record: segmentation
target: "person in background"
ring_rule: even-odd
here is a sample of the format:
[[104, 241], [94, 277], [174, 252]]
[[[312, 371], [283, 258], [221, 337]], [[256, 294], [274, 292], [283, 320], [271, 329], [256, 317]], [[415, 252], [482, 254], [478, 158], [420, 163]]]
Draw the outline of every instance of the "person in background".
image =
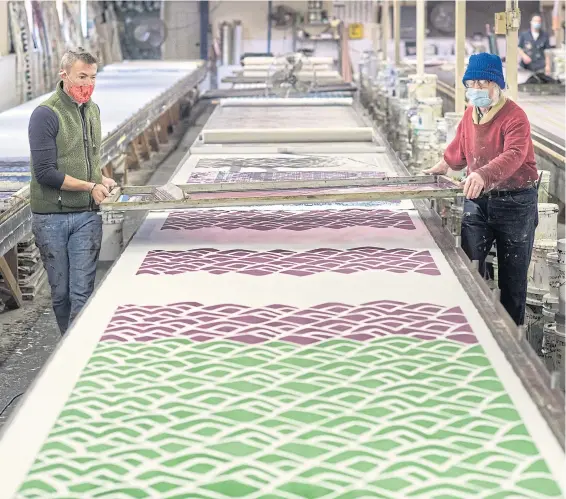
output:
[[32, 229], [50, 284], [53, 308], [61, 334], [65, 333], [93, 291], [97, 264], [102, 238], [102, 221], [97, 207], [109, 194], [109, 190], [116, 185], [112, 179], [102, 176], [100, 160], [101, 134], [100, 109], [90, 98], [94, 90], [97, 70], [97, 58], [81, 49], [66, 52], [62, 58], [60, 73], [61, 79], [51, 97], [38, 106], [31, 115], [28, 132], [31, 156], [30, 163], [31, 172], [30, 203], [32, 214]]
[[551, 76], [551, 60], [549, 55], [545, 54], [545, 50], [551, 48], [549, 37], [542, 29], [542, 18], [540, 14], [534, 14], [531, 19], [530, 26], [530, 30], [520, 34], [519, 38], [518, 47], [519, 54], [521, 58], [520, 66], [534, 73], [539, 73], [544, 72], [547, 76]]
[[459, 125], [454, 139], [447, 148], [441, 161], [431, 169], [425, 170], [425, 174], [446, 174], [448, 169], [461, 170], [467, 167], [467, 176], [463, 189], [465, 197], [461, 230], [462, 248], [471, 261], [479, 261], [481, 273], [485, 276], [485, 260], [495, 240], [497, 248], [498, 268], [498, 284], [501, 291], [501, 303], [518, 326], [524, 323], [527, 287], [527, 277], [534, 241], [535, 230], [538, 223], [538, 176], [528, 118], [523, 110], [514, 102], [506, 98], [503, 92], [505, 85], [501, 59], [496, 55], [483, 53], [471, 56], [463, 79], [469, 104]]

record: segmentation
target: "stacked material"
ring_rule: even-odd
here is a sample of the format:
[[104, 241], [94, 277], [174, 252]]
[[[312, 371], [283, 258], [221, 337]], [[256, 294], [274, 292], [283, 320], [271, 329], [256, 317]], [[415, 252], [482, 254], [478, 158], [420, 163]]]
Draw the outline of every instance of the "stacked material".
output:
[[29, 158], [7, 158], [0, 161], [0, 213], [9, 207], [8, 202], [13, 193], [14, 193], [29, 183], [30, 179], [29, 164]]
[[99, 55], [100, 65], [122, 59], [118, 41], [111, 50], [108, 46], [108, 34], [107, 28], [113, 19], [113, 5], [102, 6], [95, 2], [87, 5], [89, 19], [97, 19], [89, 27], [88, 36], [84, 36], [80, 23], [82, 7], [76, 2], [8, 2], [8, 6], [11, 40], [17, 62], [17, 87], [19, 94], [20, 102], [28, 101], [49, 91], [58, 79], [59, 63], [66, 49], [70, 47], [82, 47], [91, 52]]
[[31, 234], [23, 240], [18, 243], [18, 283], [24, 300], [33, 300], [41, 289], [47, 278], [47, 275], [42, 263], [39, 250], [35, 244], [35, 239]]
[[565, 326], [564, 311], [566, 307], [565, 277], [566, 257], [566, 240], [562, 239], [557, 242], [557, 252], [549, 254], [547, 258], [549, 273], [550, 292], [544, 298], [545, 301], [544, 306], [548, 319], [544, 326], [543, 352], [548, 368], [559, 373], [562, 388], [564, 388], [565, 346]]
[[[505, 338], [516, 338], [516, 331], [504, 327], [505, 321], [483, 319], [478, 310], [489, 312], [491, 304], [476, 287], [467, 293], [458, 277], [473, 280], [469, 269], [449, 264], [455, 252], [435, 235], [440, 228], [424, 207], [402, 201], [383, 204], [182, 210], [151, 212], [69, 332], [0, 439], [0, 469], [8, 471], [0, 482], [0, 497], [62, 498], [77, 495], [119, 497], [125, 493], [132, 497], [402, 497], [429, 498], [433, 494], [459, 498], [489, 496], [560, 497], [563, 452], [560, 446], [563, 408], [551, 392], [533, 404], [519, 375], [527, 357]], [[301, 154], [263, 151], [274, 145], [241, 141], [235, 153], [202, 152], [185, 160], [171, 182], [180, 183], [254, 182], [260, 179], [318, 178], [407, 173], [392, 156], [364, 142], [321, 141], [309, 152], [309, 129], [305, 127]], [[284, 126], [267, 103], [262, 112], [241, 106], [229, 116], [244, 127], [249, 113], [274, 141], [282, 127], [319, 113], [319, 127], [329, 114], [347, 125], [352, 110], [303, 105], [287, 111]], [[210, 122], [209, 130], [227, 129], [218, 115]], [[278, 143], [277, 147], [292, 151], [296, 144]]]
[[557, 246], [558, 206], [551, 203], [538, 203], [538, 216], [539, 222], [535, 234], [535, 238], [528, 276], [527, 305], [525, 321], [527, 326], [527, 336], [536, 353], [541, 356], [548, 356], [543, 350], [543, 340], [545, 323], [554, 322], [554, 315], [558, 309], [558, 302], [550, 292], [550, 269], [548, 261], [549, 255], [555, 252]]

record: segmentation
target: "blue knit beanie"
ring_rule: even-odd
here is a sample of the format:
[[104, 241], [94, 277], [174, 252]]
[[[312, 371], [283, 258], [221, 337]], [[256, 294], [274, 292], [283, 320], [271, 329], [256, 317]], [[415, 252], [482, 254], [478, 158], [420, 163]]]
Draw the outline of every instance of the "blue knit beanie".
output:
[[501, 89], [505, 89], [505, 82], [503, 73], [502, 64], [500, 57], [496, 55], [487, 53], [480, 53], [471, 56], [463, 78], [463, 82], [470, 80], [487, 80], [496, 83]]

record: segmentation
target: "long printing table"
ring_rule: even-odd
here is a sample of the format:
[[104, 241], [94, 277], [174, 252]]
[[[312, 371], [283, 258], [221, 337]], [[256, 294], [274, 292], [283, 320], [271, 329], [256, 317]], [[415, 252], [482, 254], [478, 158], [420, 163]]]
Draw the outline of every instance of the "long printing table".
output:
[[[446, 234], [425, 202], [398, 201], [383, 203], [283, 206], [151, 212], [48, 362], [0, 437], [0, 499], [16, 498], [150, 497], [171, 498], [382, 498], [563, 497], [564, 397], [549, 387], [549, 374]], [[354, 152], [351, 143], [333, 143], [333, 152], [308, 152], [308, 137], [299, 153], [288, 154], [297, 144], [277, 144], [288, 152], [264, 152], [254, 143], [238, 143], [239, 151], [187, 156], [171, 180], [175, 183], [196, 183], [375, 176], [407, 173], [387, 150], [368, 151], [366, 141]], [[354, 109], [324, 108], [306, 105], [285, 109], [285, 119], [300, 121], [302, 116], [350, 116]], [[259, 125], [277, 137], [273, 107], [265, 105], [253, 111]], [[240, 107], [230, 115], [245, 124], [251, 108]], [[207, 129], [227, 126], [217, 116], [212, 118]]]

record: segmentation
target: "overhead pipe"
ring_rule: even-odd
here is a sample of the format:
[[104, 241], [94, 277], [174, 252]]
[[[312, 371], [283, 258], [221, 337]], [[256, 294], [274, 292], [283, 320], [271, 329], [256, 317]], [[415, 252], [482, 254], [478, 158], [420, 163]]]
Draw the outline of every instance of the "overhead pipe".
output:
[[272, 26], [273, 3], [272, 0], [268, 0], [268, 16], [267, 37], [267, 53], [270, 54], [271, 52]]
[[390, 20], [389, 9], [389, 0], [383, 0], [382, 6], [381, 27], [381, 48], [383, 61], [387, 61], [388, 57], [388, 48]]
[[401, 19], [400, 0], [394, 0], [394, 57], [396, 66], [401, 64], [400, 31], [401, 33]]
[[455, 70], [455, 112], [462, 113], [465, 111], [465, 89], [462, 82], [465, 66], [465, 59], [466, 53], [465, 49], [466, 31], [466, 0], [456, 0], [456, 5], [455, 46], [456, 65]]
[[424, 76], [425, 72], [425, 42], [426, 20], [426, 4], [425, 0], [416, 0], [416, 28], [417, 26], [416, 35], [417, 69], [417, 76]]
[[518, 7], [518, 0], [506, 0], [506, 77], [508, 89], [508, 94], [511, 99], [517, 100], [518, 92], [518, 32], [520, 24], [520, 11]]

